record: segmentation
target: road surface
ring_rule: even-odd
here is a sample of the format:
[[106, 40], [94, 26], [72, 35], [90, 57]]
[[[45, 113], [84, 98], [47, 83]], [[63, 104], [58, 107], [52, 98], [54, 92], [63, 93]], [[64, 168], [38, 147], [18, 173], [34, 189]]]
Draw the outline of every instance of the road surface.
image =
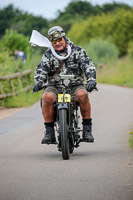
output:
[[62, 160], [61, 153], [57, 151], [57, 145], [40, 145], [44, 130], [43, 120], [40, 108], [38, 103], [28, 108], [23, 109], [7, 117], [0, 120], [0, 200], [85, 200], [133, 200], [133, 152], [129, 146], [128, 141], [129, 136], [128, 132], [133, 126], [133, 90], [131, 89], [114, 86], [110, 86], [99, 84], [98, 87], [99, 91], [91, 93], [90, 98], [92, 107], [93, 129], [93, 134], [95, 138], [95, 144], [81, 143], [79, 148], [75, 149], [69, 160]]

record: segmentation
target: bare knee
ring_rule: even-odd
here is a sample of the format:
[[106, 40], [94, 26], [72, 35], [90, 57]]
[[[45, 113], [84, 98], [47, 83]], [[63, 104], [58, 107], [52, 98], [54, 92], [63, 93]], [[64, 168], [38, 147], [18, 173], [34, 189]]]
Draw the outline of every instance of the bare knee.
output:
[[45, 92], [42, 96], [42, 103], [53, 104], [56, 100], [54, 94], [50, 92]]
[[89, 100], [88, 95], [88, 94], [85, 90], [81, 89], [77, 91], [75, 96], [76, 100], [76, 101], [80, 103], [81, 102], [85, 102]]

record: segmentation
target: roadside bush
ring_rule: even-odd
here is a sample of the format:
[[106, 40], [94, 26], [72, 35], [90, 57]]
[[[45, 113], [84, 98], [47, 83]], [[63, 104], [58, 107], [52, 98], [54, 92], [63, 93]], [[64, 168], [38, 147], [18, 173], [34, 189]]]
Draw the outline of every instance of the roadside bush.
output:
[[0, 76], [9, 75], [14, 73], [23, 71], [28, 68], [30, 68], [28, 64], [27, 63], [23, 63], [22, 61], [18, 59], [19, 60], [14, 60], [14, 56], [10, 56], [8, 52], [9, 51], [0, 51]]
[[133, 42], [132, 40], [129, 44], [128, 49], [128, 56], [133, 58]]
[[10, 54], [9, 55], [13, 56], [14, 54], [14, 52], [17, 48], [20, 51], [22, 51], [26, 53], [28, 60], [30, 59], [32, 51], [32, 47], [31, 49], [29, 42], [29, 38], [24, 36], [23, 34], [19, 34], [14, 30], [6, 30], [6, 33], [1, 41], [1, 45], [0, 50], [2, 51], [6, 51]]
[[119, 59], [118, 59], [115, 61], [113, 60], [105, 64], [102, 69], [98, 68], [97, 73], [97, 81], [100, 83], [112, 84], [124, 86], [133, 88], [133, 63], [133, 58], [131, 58], [127, 56], [124, 57]]
[[91, 57], [97, 67], [100, 63], [105, 63], [109, 60], [116, 60], [118, 57], [119, 52], [117, 48], [110, 40], [96, 39], [92, 39], [89, 44], [87, 44], [83, 45], [86, 50], [88, 55], [90, 56], [88, 57]]
[[82, 26], [80, 22], [75, 22], [68, 33], [68, 36], [74, 43], [78, 45], [82, 39], [82, 42], [87, 43], [92, 39], [97, 38], [107, 39], [110, 37], [119, 50], [120, 56], [127, 54], [128, 45], [132, 40], [133, 42], [133, 12], [128, 10], [128, 11], [121, 9], [122, 10], [118, 10], [114, 13], [102, 14], [99, 16], [92, 16], [82, 22]]

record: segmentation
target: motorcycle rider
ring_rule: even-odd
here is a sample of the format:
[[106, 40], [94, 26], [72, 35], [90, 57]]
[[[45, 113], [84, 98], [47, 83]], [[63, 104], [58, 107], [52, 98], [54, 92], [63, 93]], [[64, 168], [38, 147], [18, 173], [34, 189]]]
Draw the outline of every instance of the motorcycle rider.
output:
[[[92, 135], [92, 124], [91, 111], [91, 107], [88, 95], [88, 91], [89, 92], [96, 88], [96, 69], [94, 64], [90, 57], [86, 53], [84, 49], [79, 46], [74, 45], [66, 35], [62, 27], [58, 26], [54, 26], [48, 30], [48, 38], [50, 42], [51, 42], [55, 52], [59, 56], [53, 55], [52, 50], [48, 48], [45, 52], [40, 63], [36, 68], [34, 76], [35, 84], [33, 87], [33, 92], [36, 92], [42, 89], [44, 85], [57, 70], [62, 61], [57, 57], [60, 56], [64, 57], [65, 62], [60, 70], [59, 74], [68, 75], [73, 74], [83, 78], [83, 74], [85, 74], [87, 82], [87, 86], [81, 85], [74, 87], [72, 91], [74, 95], [76, 101], [78, 102], [83, 120], [82, 122], [83, 126], [83, 132], [82, 136], [85, 141], [90, 142], [94, 142], [94, 138]], [[46, 131], [42, 140], [42, 144], [51, 144], [56, 142], [54, 126], [53, 111], [53, 105], [56, 101], [58, 93], [58, 89], [52, 86], [48, 86], [44, 91], [42, 97], [42, 112], [44, 120], [45, 128]]]

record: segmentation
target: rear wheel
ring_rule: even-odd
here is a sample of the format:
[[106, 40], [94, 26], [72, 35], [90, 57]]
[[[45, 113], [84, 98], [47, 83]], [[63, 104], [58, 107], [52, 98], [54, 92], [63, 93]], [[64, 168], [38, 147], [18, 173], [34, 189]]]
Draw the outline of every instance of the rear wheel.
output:
[[62, 157], [64, 160], [68, 160], [70, 158], [69, 145], [69, 139], [67, 127], [67, 111], [66, 109], [63, 109], [59, 110], [59, 121], [60, 131], [61, 145]]

